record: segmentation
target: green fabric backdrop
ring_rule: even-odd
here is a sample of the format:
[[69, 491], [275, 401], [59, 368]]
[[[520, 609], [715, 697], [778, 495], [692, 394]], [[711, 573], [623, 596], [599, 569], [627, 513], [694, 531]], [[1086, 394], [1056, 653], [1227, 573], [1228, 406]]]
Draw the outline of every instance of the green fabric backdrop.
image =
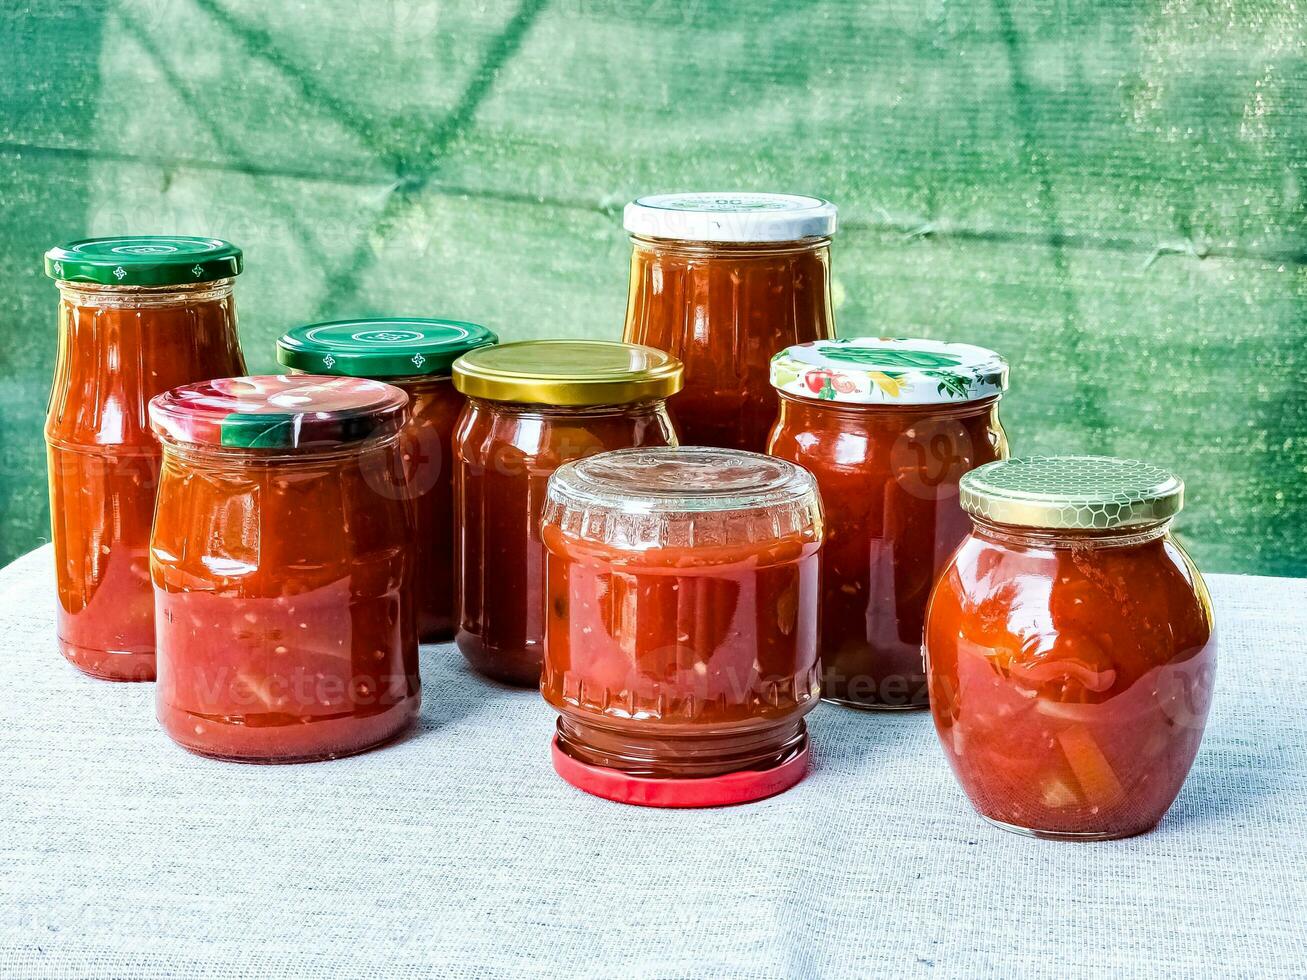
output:
[[619, 207], [641, 191], [735, 188], [808, 192], [836, 200], [844, 220], [833, 254], [839, 332], [934, 336], [988, 344], [1010, 357], [1015, 383], [1003, 411], [1016, 452], [1094, 451], [1140, 456], [1178, 469], [1191, 487], [1181, 532], [1207, 569], [1307, 575], [1307, 10], [1286, 0], [1163, 3], [984, 0], [765, 2], [538, 0], [511, 2], [168, 0], [4, 4], [0, 31], [0, 560], [48, 538], [41, 425], [54, 351], [55, 288], [39, 271], [46, 246], [83, 235], [156, 232], [219, 235], [244, 246], [249, 266], [238, 284], [242, 337], [253, 370], [272, 367], [272, 338], [296, 321], [361, 314], [446, 314], [482, 321], [507, 338], [618, 335], [623, 311], [628, 250]]

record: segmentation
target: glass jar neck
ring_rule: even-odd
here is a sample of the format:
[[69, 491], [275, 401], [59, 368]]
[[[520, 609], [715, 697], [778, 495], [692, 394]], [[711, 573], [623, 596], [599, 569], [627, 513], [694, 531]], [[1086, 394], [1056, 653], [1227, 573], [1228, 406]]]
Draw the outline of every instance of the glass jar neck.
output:
[[61, 297], [65, 302], [81, 307], [138, 309], [188, 305], [199, 302], [211, 302], [224, 300], [232, 296], [234, 279], [228, 278], [209, 282], [162, 287], [120, 286], [79, 283], [63, 280], [56, 281]]
[[1045, 549], [1057, 548], [1083, 550], [1128, 547], [1155, 541], [1167, 535], [1171, 525], [1171, 519], [1145, 524], [1139, 524], [1118, 528], [1092, 530], [1037, 528], [1003, 524], [972, 515], [973, 534], [982, 539], [1005, 545]]
[[783, 414], [817, 413], [823, 417], [837, 416], [851, 420], [861, 420], [870, 417], [886, 417], [900, 416], [944, 418], [971, 417], [990, 413], [996, 409], [1001, 399], [1001, 394], [964, 402], [920, 404], [860, 404], [808, 398], [777, 390]]
[[631, 235], [630, 240], [636, 250], [661, 255], [680, 257], [700, 257], [745, 259], [824, 252], [828, 251], [832, 240], [828, 237], [811, 238], [785, 242], [713, 242], [665, 239]]
[[296, 448], [254, 448], [182, 442], [163, 436], [158, 437], [166, 457], [182, 462], [192, 468], [219, 468], [235, 466], [247, 467], [311, 465], [334, 462], [343, 462], [396, 444], [399, 436], [398, 429], [363, 440], [335, 445]]
[[483, 411], [521, 416], [562, 417], [572, 418], [623, 415], [655, 415], [665, 410], [665, 398], [655, 398], [629, 402], [593, 405], [550, 405], [535, 403], [515, 402], [469, 397], [470, 406]]

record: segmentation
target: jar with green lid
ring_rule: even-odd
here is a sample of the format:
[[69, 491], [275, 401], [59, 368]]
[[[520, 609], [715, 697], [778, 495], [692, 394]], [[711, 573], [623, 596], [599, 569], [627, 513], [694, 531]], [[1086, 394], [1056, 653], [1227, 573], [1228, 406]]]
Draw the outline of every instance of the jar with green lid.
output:
[[612, 449], [676, 445], [677, 439], [665, 400], [681, 388], [682, 368], [679, 360], [659, 350], [638, 345], [604, 341], [552, 340], [523, 342], [483, 348], [464, 355], [453, 366], [454, 385], [469, 398], [454, 437], [456, 557], [459, 598], [458, 647], [478, 672], [505, 683], [533, 687], [540, 682], [545, 628], [544, 589], [545, 556], [540, 525], [549, 477], [563, 463]]
[[45, 273], [59, 286], [58, 351], [45, 428], [57, 589], [56, 632], [59, 649], [74, 666], [96, 677], [118, 680], [152, 680], [155, 676], [155, 628], [148, 548], [160, 463], [160, 449], [149, 429], [146, 406], [152, 397], [176, 386], [244, 373], [232, 284], [242, 268], [242, 250], [216, 238], [133, 236], [74, 241], [48, 250], [44, 260]]
[[931, 596], [925, 634], [932, 714], [946, 755], [971, 802], [982, 816], [1007, 830], [1056, 839], [1106, 839], [1136, 835], [1157, 825], [1178, 794], [1199, 748], [1212, 696], [1217, 645], [1211, 603], [1201, 575], [1169, 529], [1183, 502], [1183, 483], [1174, 474], [1147, 462], [1094, 456], [1025, 457], [988, 464], [961, 477], [961, 503], [974, 523]]
[[451, 364], [464, 353], [497, 343], [497, 336], [482, 325], [452, 319], [391, 317], [334, 321], [294, 327], [277, 341], [277, 359], [295, 372], [356, 377], [385, 381], [402, 389], [409, 395], [409, 418], [401, 438], [405, 468], [404, 492], [413, 500], [416, 510], [415, 556], [413, 590], [419, 634], [423, 642], [450, 639], [454, 633], [456, 605], [454, 558], [452, 437], [466, 398], [452, 385]]

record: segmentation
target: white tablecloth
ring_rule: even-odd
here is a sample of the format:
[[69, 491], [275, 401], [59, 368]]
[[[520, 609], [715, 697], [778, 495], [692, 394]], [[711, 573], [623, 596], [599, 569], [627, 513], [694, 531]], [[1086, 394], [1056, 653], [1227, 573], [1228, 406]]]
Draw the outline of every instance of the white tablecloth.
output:
[[768, 801], [719, 810], [663, 811], [622, 806], [587, 796], [557, 779], [547, 758], [553, 715], [537, 694], [497, 688], [472, 676], [450, 646], [423, 649], [425, 701], [420, 728], [401, 744], [351, 759], [301, 766], [250, 767], [203, 760], [175, 747], [155, 725], [151, 686], [88, 680], [62, 661], [53, 644], [53, 576], [48, 546], [0, 570], [0, 616], [7, 690], [0, 703], [0, 975], [233, 977], [492, 976], [520, 973], [604, 977], [932, 975], [945, 976], [1304, 976], [1307, 963], [1307, 581], [1211, 575], [1221, 638], [1217, 701], [1201, 754], [1180, 798], [1157, 832], [1106, 845], [1037, 842], [992, 829], [974, 815], [945, 764], [926, 713], [876, 716], [823, 705], [810, 716], [814, 770], [797, 788]]

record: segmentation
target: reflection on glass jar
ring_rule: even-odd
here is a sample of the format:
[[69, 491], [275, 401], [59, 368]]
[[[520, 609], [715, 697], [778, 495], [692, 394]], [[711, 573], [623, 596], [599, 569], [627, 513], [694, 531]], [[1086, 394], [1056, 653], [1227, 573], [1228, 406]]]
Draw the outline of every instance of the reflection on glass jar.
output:
[[540, 518], [548, 479], [561, 464], [608, 450], [628, 447], [674, 445], [677, 440], [664, 400], [681, 386], [681, 365], [674, 357], [648, 347], [599, 341], [534, 341], [484, 348], [461, 357], [454, 365], [455, 385], [470, 398], [455, 435], [456, 549], [460, 613], [456, 643], [475, 670], [507, 684], [532, 687], [539, 684], [544, 634], [544, 552], [540, 537]]
[[777, 413], [777, 399], [768, 382], [768, 360], [785, 346], [834, 336], [830, 283], [830, 242], [836, 226], [836, 208], [828, 202], [804, 196], [768, 194], [690, 194], [645, 196], [628, 205], [623, 218], [633, 246], [624, 339], [666, 350], [685, 362], [685, 389], [671, 400], [672, 413], [684, 443], [762, 451]]
[[958, 481], [970, 469], [1007, 456], [1007, 441], [999, 421], [998, 404], [1008, 376], [1005, 362], [994, 352], [970, 345], [921, 340], [856, 338], [794, 346], [774, 357], [771, 378], [781, 397], [781, 411], [767, 451], [810, 469], [822, 490], [827, 526], [823, 552], [822, 636], [823, 698], [854, 707], [889, 709], [926, 707], [928, 696], [921, 646], [926, 603], [936, 579], [971, 525], [958, 502]]
[[409, 420], [401, 436], [404, 465], [403, 479], [391, 487], [377, 486], [378, 492], [399, 494], [413, 499], [416, 513], [416, 530], [412, 544], [415, 560], [412, 586], [420, 641], [427, 642], [452, 638], [456, 614], [452, 443], [454, 430], [467, 399], [454, 388], [450, 375], [451, 363], [465, 352], [498, 342], [495, 334], [481, 325], [446, 319], [388, 317], [327, 322], [295, 327], [278, 340], [278, 360], [295, 370], [315, 374], [360, 377], [383, 380], [404, 390], [409, 397]]
[[692, 447], [614, 451], [561, 467], [550, 482], [543, 524], [547, 551], [547, 640], [542, 692], [560, 713], [554, 756], [559, 774], [580, 788], [622, 802], [664, 806], [701, 806], [743, 802], [777, 793], [800, 780], [807, 766], [807, 735], [803, 717], [819, 700], [817, 624], [821, 514], [811, 475], [787, 462], [740, 451]]
[[404, 473], [399, 436], [407, 397], [394, 386], [368, 380], [300, 375], [226, 379], [178, 388], [151, 401], [151, 421], [164, 447], [157, 513], [151, 545], [159, 644], [158, 715], [165, 730], [176, 742], [199, 754], [246, 762], [294, 762], [336, 757], [366, 750], [401, 733], [416, 716], [420, 702], [416, 636], [408, 585], [413, 509], [403, 495], [377, 491]]
[[44, 260], [47, 274], [58, 281], [60, 294], [58, 355], [45, 428], [57, 587], [57, 638], [66, 659], [90, 675], [113, 680], [152, 680], [155, 676], [155, 636], [148, 550], [160, 456], [146, 419], [146, 405], [154, 395], [181, 384], [244, 372], [231, 286], [241, 267], [241, 250], [216, 239], [145, 237], [82, 240], [49, 250]]
[[1216, 650], [1211, 602], [1199, 572], [1168, 530], [1182, 503], [1182, 484], [1172, 474], [1145, 463], [1100, 457], [1031, 457], [983, 466], [962, 479], [962, 502], [975, 523], [932, 595], [926, 629], [932, 712], [942, 745], [963, 788], [981, 816], [1007, 829], [1052, 839], [1108, 839], [1140, 834], [1156, 825], [1176, 798], [1198, 750], [1212, 696]]

